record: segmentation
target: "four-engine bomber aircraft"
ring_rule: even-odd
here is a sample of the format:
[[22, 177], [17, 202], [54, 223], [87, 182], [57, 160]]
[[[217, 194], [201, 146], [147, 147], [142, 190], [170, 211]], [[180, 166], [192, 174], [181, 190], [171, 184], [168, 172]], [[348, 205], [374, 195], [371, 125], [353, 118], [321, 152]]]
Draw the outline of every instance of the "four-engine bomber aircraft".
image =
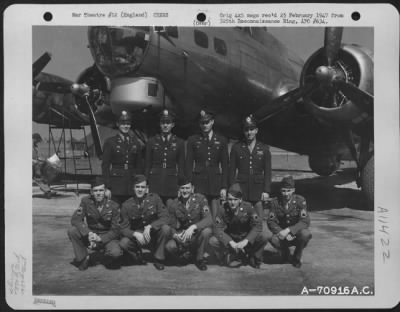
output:
[[90, 124], [98, 157], [102, 154], [97, 124], [115, 127], [115, 118], [123, 109], [132, 112], [134, 132], [144, 140], [157, 129], [159, 112], [164, 108], [171, 110], [177, 115], [175, 133], [185, 138], [197, 130], [196, 119], [201, 108], [216, 114], [215, 127], [225, 136], [235, 139], [241, 135], [241, 120], [251, 113], [259, 120], [259, 139], [267, 144], [309, 156], [309, 167], [318, 174], [326, 176], [336, 171], [344, 154], [350, 153], [357, 163], [357, 183], [365, 191], [369, 203], [373, 205], [374, 180], [373, 123], [373, 54], [362, 46], [341, 43], [343, 28], [326, 28], [323, 47], [313, 53], [305, 63], [270, 34], [265, 27], [206, 28], [178, 27], [119, 27], [97, 26], [88, 28], [89, 47], [95, 63], [81, 73], [76, 83], [41, 72], [51, 58], [49, 53], [45, 53], [33, 65], [33, 121], [40, 123], [74, 126]]

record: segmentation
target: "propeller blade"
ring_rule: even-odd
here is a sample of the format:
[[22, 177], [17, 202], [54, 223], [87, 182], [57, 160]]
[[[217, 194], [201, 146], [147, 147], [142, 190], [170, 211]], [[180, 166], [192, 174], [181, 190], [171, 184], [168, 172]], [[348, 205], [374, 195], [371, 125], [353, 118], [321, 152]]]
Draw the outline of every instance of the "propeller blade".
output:
[[32, 74], [33, 72], [33, 79], [40, 73], [49, 62], [51, 59], [51, 55], [49, 52], [45, 52], [42, 56], [33, 63]]
[[88, 96], [85, 96], [85, 104], [86, 102], [88, 112], [90, 125], [91, 133], [93, 138], [93, 142], [94, 144], [97, 157], [101, 158], [101, 157], [103, 153], [101, 143], [100, 136], [96, 120], [94, 114], [94, 113], [88, 99]]
[[326, 27], [325, 30], [324, 46], [326, 58], [326, 62], [327, 66], [332, 66], [334, 62], [337, 58], [339, 50], [341, 46], [342, 35], [343, 31], [343, 27]]
[[36, 89], [40, 91], [44, 91], [58, 93], [64, 94], [72, 92], [71, 91], [71, 84], [67, 83], [59, 82], [38, 82], [36, 85]]
[[354, 85], [340, 80], [336, 80], [338, 81], [334, 81], [334, 85], [340, 90], [342, 91], [345, 96], [357, 106], [360, 110], [365, 111], [368, 115], [373, 116], [373, 103], [374, 97], [370, 94], [360, 89]]
[[296, 88], [290, 91], [279, 97], [274, 99], [270, 105], [265, 105], [256, 111], [254, 115], [258, 121], [258, 122], [262, 122], [276, 115], [286, 109], [293, 104], [299, 99], [303, 97], [311, 92], [315, 86], [315, 84], [309, 84], [302, 87]]

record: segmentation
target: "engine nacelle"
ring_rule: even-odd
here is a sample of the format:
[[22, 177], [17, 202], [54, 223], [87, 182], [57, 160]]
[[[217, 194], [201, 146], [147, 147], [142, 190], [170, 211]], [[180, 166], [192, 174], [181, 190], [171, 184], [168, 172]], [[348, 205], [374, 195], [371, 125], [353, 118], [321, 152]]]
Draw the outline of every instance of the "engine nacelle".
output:
[[[345, 81], [350, 82], [357, 86], [360, 89], [373, 95], [373, 57], [372, 52], [358, 45], [349, 45], [347, 44], [342, 46], [339, 51], [338, 58], [334, 66], [337, 70], [342, 71]], [[301, 75], [300, 81], [301, 85], [306, 85], [308, 77], [314, 77], [316, 71], [319, 66], [324, 65], [325, 61], [324, 49], [322, 47], [309, 57], [304, 66]], [[320, 94], [316, 91], [312, 98], [315, 103], [320, 103], [321, 101]]]
[[341, 158], [336, 155], [310, 155], [309, 158], [309, 165], [312, 170], [313, 171], [319, 175], [324, 176], [328, 176], [332, 174], [338, 170], [340, 166], [340, 159]]
[[164, 107], [170, 102], [168, 98], [164, 93], [164, 88], [160, 82], [156, 78], [150, 77], [120, 77], [112, 79], [110, 100], [113, 114], [118, 116], [122, 110], [133, 112], [142, 112], [146, 110], [160, 111]]

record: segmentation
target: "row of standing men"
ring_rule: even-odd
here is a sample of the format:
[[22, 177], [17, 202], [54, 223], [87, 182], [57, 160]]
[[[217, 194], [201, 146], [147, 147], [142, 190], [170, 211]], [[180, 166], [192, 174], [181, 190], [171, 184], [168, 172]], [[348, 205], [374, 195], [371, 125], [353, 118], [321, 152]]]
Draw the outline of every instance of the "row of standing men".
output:
[[130, 135], [131, 117], [127, 112], [123, 111], [118, 121], [119, 133], [115, 136], [107, 139], [103, 147], [102, 174], [106, 181], [106, 187], [111, 190], [112, 198], [120, 204], [132, 195], [132, 178], [137, 174], [144, 174], [148, 179], [151, 192], [159, 194], [165, 203], [167, 199], [176, 197], [178, 189], [178, 178], [184, 176], [191, 180], [197, 192], [205, 195], [208, 200], [226, 196], [227, 187], [235, 182], [239, 183], [244, 195], [244, 200], [254, 203], [260, 200], [265, 200], [269, 197], [271, 182], [271, 156], [268, 146], [256, 140], [258, 130], [256, 120], [250, 114], [243, 122], [244, 140], [234, 144], [228, 156], [228, 140], [213, 130], [214, 120], [213, 114], [202, 110], [199, 115], [199, 125], [201, 132], [188, 138], [185, 154], [184, 141], [171, 133], [174, 126], [174, 116], [168, 110], [164, 110], [160, 117], [160, 134], [149, 139], [145, 148], [145, 158], [142, 157], [142, 145], [135, 137]]

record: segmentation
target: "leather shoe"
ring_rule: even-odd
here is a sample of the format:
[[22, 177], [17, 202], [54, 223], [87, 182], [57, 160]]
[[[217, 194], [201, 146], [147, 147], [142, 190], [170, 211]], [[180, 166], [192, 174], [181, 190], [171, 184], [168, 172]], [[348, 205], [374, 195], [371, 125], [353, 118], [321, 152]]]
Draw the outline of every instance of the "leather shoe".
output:
[[141, 253], [137, 253], [136, 256], [136, 263], [139, 265], [147, 265], [147, 261], [143, 258], [143, 254], [140, 252]]
[[300, 268], [302, 266], [302, 262], [298, 259], [297, 258], [293, 258], [292, 263], [292, 265], [296, 268]]
[[117, 270], [121, 268], [121, 261], [120, 263], [119, 259], [114, 259], [110, 257], [110, 259], [108, 259], [108, 261], [104, 264], [107, 269], [112, 270]]
[[241, 259], [237, 257], [238, 256], [230, 253], [229, 252], [226, 256], [226, 265], [231, 268], [237, 268], [241, 266], [242, 264], [242, 263]]
[[159, 261], [155, 261], [153, 264], [156, 269], [159, 270], [164, 270], [164, 265], [163, 263]]
[[196, 260], [195, 264], [197, 268], [201, 271], [203, 271], [207, 270], [207, 268], [206, 261], [203, 259], [201, 259], [197, 261]]
[[250, 257], [249, 261], [249, 265], [254, 268], [257, 269], [259, 269], [261, 264], [261, 261], [255, 257], [253, 256], [254, 257]]
[[78, 266], [78, 269], [81, 271], [87, 270], [89, 266], [89, 257], [87, 257], [83, 259]]

